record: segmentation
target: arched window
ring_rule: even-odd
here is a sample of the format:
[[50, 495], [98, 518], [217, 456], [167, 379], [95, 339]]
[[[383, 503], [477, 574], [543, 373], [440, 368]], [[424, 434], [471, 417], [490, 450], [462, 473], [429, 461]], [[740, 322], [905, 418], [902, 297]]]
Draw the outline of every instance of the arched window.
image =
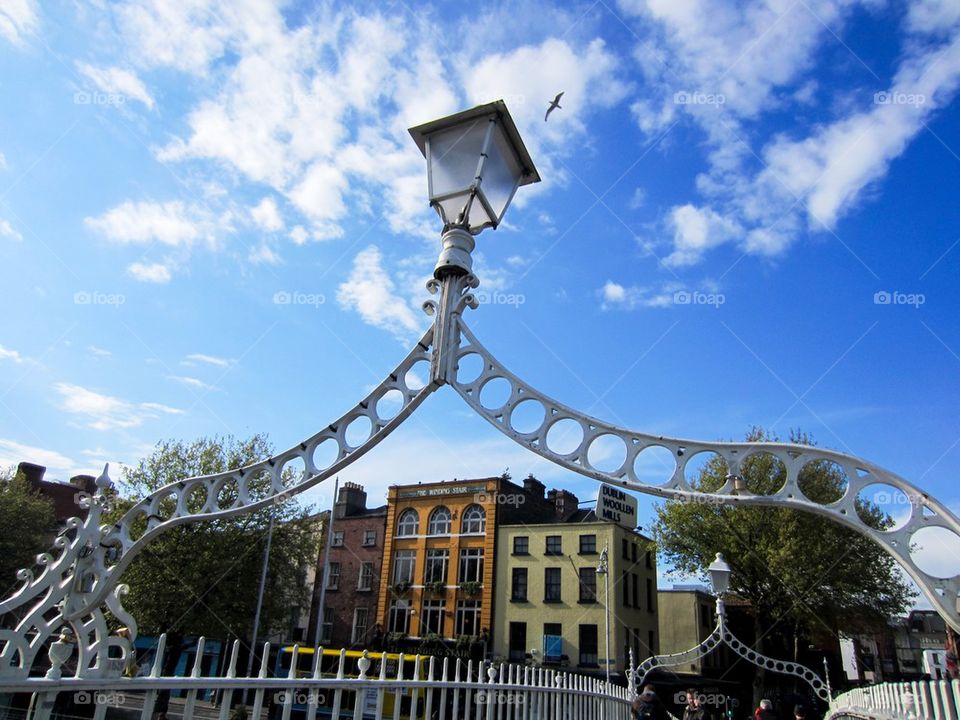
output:
[[400, 514], [397, 524], [397, 536], [408, 536], [417, 535], [418, 531], [419, 518], [417, 512], [412, 509], [407, 509]]
[[451, 515], [449, 510], [443, 506], [439, 506], [433, 510], [429, 518], [427, 535], [443, 535], [450, 534], [451, 530]]
[[470, 505], [464, 512], [462, 518], [462, 525], [461, 532], [465, 534], [481, 534], [485, 532], [485, 512], [479, 505]]

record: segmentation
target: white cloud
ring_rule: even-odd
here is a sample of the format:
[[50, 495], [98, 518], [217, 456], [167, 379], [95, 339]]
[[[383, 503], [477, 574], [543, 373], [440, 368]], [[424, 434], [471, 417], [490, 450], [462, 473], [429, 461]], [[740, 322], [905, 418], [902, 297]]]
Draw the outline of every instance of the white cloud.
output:
[[[621, 0], [623, 11], [645, 21], [635, 56], [648, 82], [646, 97], [632, 106], [640, 127], [651, 133], [662, 131], [678, 120], [689, 118], [704, 132], [710, 152], [707, 170], [696, 179], [704, 199], [670, 208], [665, 221], [674, 234], [666, 265], [678, 266], [696, 264], [709, 249], [731, 242], [750, 255], [777, 256], [804, 232], [831, 228], [858, 203], [866, 188], [885, 177], [892, 161], [901, 155], [935, 112], [953, 99], [960, 83], [960, 14], [953, 3], [921, 2], [911, 4], [901, 29], [903, 51], [890, 82], [831, 96], [809, 75], [822, 42], [834, 43], [857, 4], [854, 0], [816, 0], [807, 4], [761, 0], [736, 7], [712, 0], [682, 4], [665, 0]], [[833, 119], [804, 127], [801, 113], [794, 131], [763, 138], [767, 126], [757, 120], [792, 105], [807, 108], [812, 101], [833, 105]], [[723, 99], [716, 103], [675, 102], [676, 92], [699, 93]], [[757, 155], [764, 165], [756, 171]]]
[[282, 259], [267, 243], [263, 243], [255, 247], [251, 248], [248, 254], [248, 260], [253, 264], [257, 264], [278, 265], [282, 263]]
[[0, 360], [11, 360], [16, 363], [22, 363], [24, 359], [19, 352], [7, 348], [0, 344]]
[[601, 310], [617, 309], [624, 310], [631, 310], [641, 307], [651, 307], [655, 308], [668, 307], [674, 305], [674, 294], [679, 287], [671, 283], [666, 284], [659, 289], [655, 289], [638, 286], [625, 286], [613, 281], [607, 281], [598, 291], [601, 301]]
[[8, 168], [8, 164], [5, 156], [1, 151], [0, 154], [0, 170], [5, 170]]
[[149, 402], [136, 404], [114, 397], [96, 392], [80, 386], [68, 383], [58, 383], [53, 387], [61, 395], [61, 409], [83, 419], [87, 427], [100, 431], [138, 427], [147, 419], [158, 417], [157, 413], [172, 414], [182, 414], [181, 410], [161, 404]]
[[[228, 367], [232, 364], [230, 360], [206, 354], [199, 353], [187, 355], [186, 361], [204, 363], [218, 367], [224, 368]], [[186, 362], [181, 364], [187, 364]]]
[[153, 109], [155, 102], [143, 83], [132, 71], [116, 67], [97, 67], [84, 63], [77, 62], [77, 69], [94, 83], [101, 92], [121, 96], [126, 99], [136, 100], [142, 103], [149, 109]]
[[41, 465], [46, 468], [49, 475], [54, 476], [68, 477], [72, 475], [76, 464], [73, 460], [57, 451], [28, 445], [6, 438], [0, 438], [0, 468], [6, 468], [17, 465], [21, 462], [29, 462]]
[[88, 352], [98, 357], [106, 358], [112, 356], [112, 352], [108, 350], [98, 347], [94, 345], [89, 345], [87, 348]]
[[167, 379], [172, 380], [189, 388], [206, 391], [209, 390], [217, 390], [220, 389], [199, 379], [189, 376], [167, 376]]
[[38, 25], [37, 10], [37, 3], [32, 0], [5, 0], [0, 6], [0, 35], [16, 46], [22, 44], [25, 36], [35, 31]]
[[301, 246], [305, 244], [309, 238], [309, 234], [302, 225], [297, 225], [290, 231], [289, 235], [290, 237], [296, 245]]
[[383, 269], [381, 253], [376, 246], [371, 245], [362, 251], [355, 257], [351, 274], [347, 280], [338, 287], [337, 300], [342, 308], [357, 312], [366, 323], [389, 331], [399, 338], [408, 339], [411, 334], [420, 332], [422, 325], [406, 301], [394, 292], [396, 284]]
[[669, 266], [678, 266], [689, 265], [697, 262], [705, 251], [737, 236], [741, 230], [733, 221], [720, 215], [709, 208], [698, 208], [690, 204], [673, 208], [669, 223], [673, 233], [673, 251], [663, 262]]
[[274, 199], [270, 197], [264, 197], [259, 204], [250, 209], [250, 213], [253, 220], [257, 227], [268, 232], [275, 232], [283, 229], [284, 223]]
[[166, 283], [171, 280], [171, 274], [169, 269], [163, 264], [146, 264], [137, 262], [130, 265], [127, 269], [129, 274], [137, 280], [143, 282], [148, 282], [160, 284]]
[[15, 230], [7, 220], [0, 219], [0, 237], [6, 237], [19, 242], [23, 240], [22, 234]]
[[149, 201], [126, 201], [99, 217], [86, 217], [84, 223], [90, 228], [119, 243], [140, 244], [155, 242], [171, 246], [189, 245], [205, 236], [205, 230], [200, 212], [194, 208], [189, 208], [180, 201], [157, 202]]

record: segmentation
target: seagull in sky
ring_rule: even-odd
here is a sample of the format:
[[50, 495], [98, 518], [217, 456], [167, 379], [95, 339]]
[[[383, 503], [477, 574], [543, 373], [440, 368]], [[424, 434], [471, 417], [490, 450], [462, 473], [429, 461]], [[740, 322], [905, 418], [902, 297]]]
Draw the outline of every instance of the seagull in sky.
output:
[[546, 122], [549, 116], [552, 111], [558, 108], [562, 109], [559, 103], [561, 97], [563, 96], [564, 92], [562, 91], [556, 95], [556, 97], [550, 103], [548, 108], [545, 114], [544, 121]]

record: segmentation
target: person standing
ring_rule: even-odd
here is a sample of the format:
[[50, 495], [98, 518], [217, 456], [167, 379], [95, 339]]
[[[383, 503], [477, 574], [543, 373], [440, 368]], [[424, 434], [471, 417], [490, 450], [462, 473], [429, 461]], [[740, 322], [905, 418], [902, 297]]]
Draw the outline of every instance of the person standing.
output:
[[706, 713], [700, 701], [700, 697], [696, 689], [691, 688], [686, 691], [686, 705], [682, 720], [706, 720]]
[[778, 720], [778, 716], [774, 713], [772, 702], [768, 699], [762, 699], [758, 707], [755, 712], [755, 720]]
[[632, 702], [632, 710], [635, 720], [669, 720], [670, 717], [665, 707], [656, 694], [654, 686], [649, 684], [644, 687], [643, 692]]

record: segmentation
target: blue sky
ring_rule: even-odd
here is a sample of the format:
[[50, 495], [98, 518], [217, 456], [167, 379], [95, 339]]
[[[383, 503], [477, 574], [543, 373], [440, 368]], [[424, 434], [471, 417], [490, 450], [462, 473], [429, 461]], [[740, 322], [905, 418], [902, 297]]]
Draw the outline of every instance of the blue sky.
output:
[[[0, 2], [0, 255], [7, 295], [0, 327], [0, 463], [41, 462], [59, 480], [110, 463], [133, 463], [161, 439], [266, 432], [279, 449], [295, 444], [339, 416], [393, 368], [429, 322], [419, 309], [438, 249], [439, 223], [427, 206], [424, 162], [405, 128], [486, 101], [505, 98], [545, 182], [520, 190], [503, 226], [478, 237], [477, 269], [489, 301], [466, 318], [483, 341], [514, 372], [561, 402], [636, 430], [710, 440], [740, 438], [755, 423], [785, 435], [799, 426], [824, 445], [864, 457], [901, 475], [957, 509], [960, 504], [954, 469], [960, 464], [960, 304], [956, 281], [960, 267], [960, 6], [955, 2], [643, 2], [456, 4], [215, 2], [40, 3]], [[389, 484], [511, 472], [595, 498], [596, 487], [514, 447], [444, 388], [378, 449], [340, 476], [367, 485], [375, 503]], [[562, 89], [562, 108], [543, 121], [547, 102]], [[958, 553], [947, 545], [939, 560], [958, 570]], [[309, 498], [329, 503], [329, 482]]]

